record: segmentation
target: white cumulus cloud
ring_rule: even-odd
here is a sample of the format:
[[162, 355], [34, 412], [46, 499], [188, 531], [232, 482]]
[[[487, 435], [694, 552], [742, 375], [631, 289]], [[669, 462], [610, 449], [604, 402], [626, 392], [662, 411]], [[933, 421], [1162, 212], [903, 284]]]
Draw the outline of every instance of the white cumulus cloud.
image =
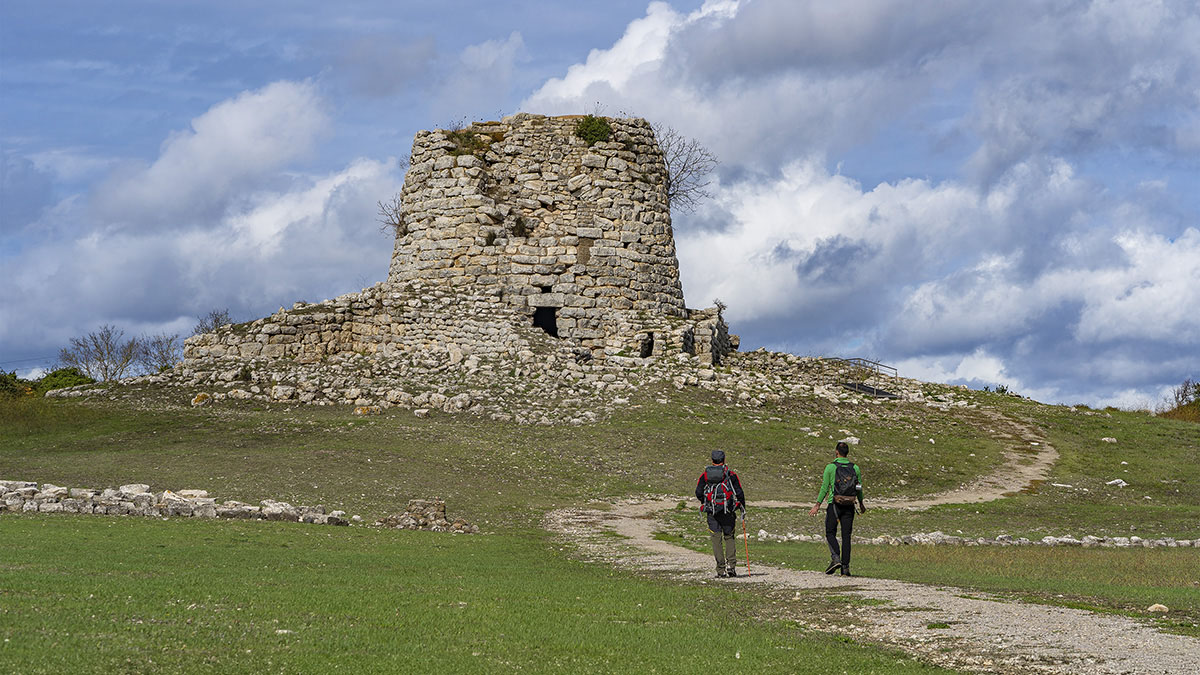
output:
[[190, 128], [173, 134], [163, 142], [158, 158], [147, 166], [125, 166], [95, 190], [91, 200], [98, 216], [115, 226], [157, 226], [176, 221], [196, 222], [220, 213], [249, 187], [257, 187], [265, 181], [275, 179], [278, 169], [308, 155], [329, 125], [325, 105], [312, 82], [280, 81], [222, 102], [192, 120]]

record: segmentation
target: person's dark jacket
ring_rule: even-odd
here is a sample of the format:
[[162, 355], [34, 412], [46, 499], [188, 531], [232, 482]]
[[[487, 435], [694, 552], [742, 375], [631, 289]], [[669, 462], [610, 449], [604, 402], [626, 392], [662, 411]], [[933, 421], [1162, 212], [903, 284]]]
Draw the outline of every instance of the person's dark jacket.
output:
[[[735, 494], [738, 508], [744, 508], [745, 504], [745, 499], [742, 487], [738, 476], [735, 471], [726, 467], [731, 479]], [[701, 473], [696, 486], [695, 493], [697, 498], [703, 506], [704, 500], [704, 489], [707, 482], [707, 471]]]

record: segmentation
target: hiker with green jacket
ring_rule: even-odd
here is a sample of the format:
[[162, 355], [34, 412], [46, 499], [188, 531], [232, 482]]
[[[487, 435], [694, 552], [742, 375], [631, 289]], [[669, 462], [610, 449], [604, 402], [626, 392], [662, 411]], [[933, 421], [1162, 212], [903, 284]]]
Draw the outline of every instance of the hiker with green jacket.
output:
[[[826, 536], [831, 555], [831, 561], [824, 573], [831, 574], [840, 568], [842, 576], [850, 576], [851, 540], [856, 501], [861, 513], [865, 513], [861, 480], [861, 469], [848, 459], [849, 445], [842, 441], [837, 443], [835, 459], [825, 467], [821, 489], [814, 507], [810, 510], [809, 515], [816, 515], [826, 495], [831, 498], [826, 513]], [[840, 523], [843, 543], [839, 549], [837, 534]]]

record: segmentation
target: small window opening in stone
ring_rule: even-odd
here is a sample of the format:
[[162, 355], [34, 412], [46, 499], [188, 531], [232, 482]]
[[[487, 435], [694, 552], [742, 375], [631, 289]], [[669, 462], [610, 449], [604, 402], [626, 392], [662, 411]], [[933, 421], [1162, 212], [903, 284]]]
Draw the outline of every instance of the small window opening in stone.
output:
[[538, 286], [538, 287], [542, 293], [547, 293], [551, 292], [551, 286], [547, 285], [540, 285], [542, 286]]
[[553, 337], [559, 337], [556, 315], [558, 309], [554, 307], [536, 307], [534, 312], [533, 321], [533, 325], [540, 328]]
[[652, 356], [654, 348], [654, 335], [651, 331], [641, 342], [640, 349], [640, 358], [646, 358]]

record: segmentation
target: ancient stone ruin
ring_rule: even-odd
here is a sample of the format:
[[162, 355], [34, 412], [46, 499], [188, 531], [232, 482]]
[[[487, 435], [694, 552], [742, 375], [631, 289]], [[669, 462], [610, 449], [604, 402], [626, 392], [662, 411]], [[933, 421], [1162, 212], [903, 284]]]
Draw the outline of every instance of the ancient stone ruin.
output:
[[522, 352], [567, 354], [578, 363], [687, 354], [710, 366], [737, 348], [718, 307], [695, 311], [685, 308], [666, 193], [666, 166], [650, 125], [642, 119], [610, 119], [610, 139], [590, 145], [575, 134], [578, 118], [518, 114], [497, 122], [477, 123], [458, 131], [422, 131], [416, 135], [404, 187], [388, 279], [361, 292], [314, 304], [301, 303], [260, 320], [222, 327], [215, 332], [188, 339], [185, 348], [184, 374], [232, 372], [240, 360], [271, 361], [276, 368], [290, 364], [320, 364], [339, 356], [365, 356], [380, 364], [407, 359], [477, 363], [490, 357], [512, 361]]
[[438, 532], [467, 533], [479, 533], [479, 528], [458, 517], [453, 522], [447, 518], [445, 501], [438, 499], [413, 499], [408, 502], [404, 512], [390, 515], [377, 521], [376, 525], [395, 529], [426, 530]]

